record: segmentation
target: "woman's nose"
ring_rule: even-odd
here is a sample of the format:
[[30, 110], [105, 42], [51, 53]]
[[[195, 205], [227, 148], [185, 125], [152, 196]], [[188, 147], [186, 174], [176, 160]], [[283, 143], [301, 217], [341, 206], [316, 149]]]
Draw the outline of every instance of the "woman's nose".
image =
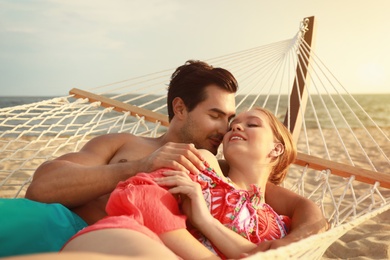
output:
[[235, 124], [231, 126], [231, 127], [233, 131], [242, 131], [243, 130], [243, 126], [242, 128], [241, 124]]

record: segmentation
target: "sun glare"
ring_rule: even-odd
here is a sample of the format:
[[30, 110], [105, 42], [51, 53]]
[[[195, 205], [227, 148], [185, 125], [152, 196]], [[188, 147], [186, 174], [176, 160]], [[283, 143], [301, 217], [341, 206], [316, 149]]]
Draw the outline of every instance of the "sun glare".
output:
[[361, 82], [360, 83], [364, 85], [371, 86], [380, 86], [384, 84], [385, 78], [385, 72], [384, 68], [380, 65], [376, 63], [363, 63], [365, 64], [361, 64], [358, 68], [358, 77]]

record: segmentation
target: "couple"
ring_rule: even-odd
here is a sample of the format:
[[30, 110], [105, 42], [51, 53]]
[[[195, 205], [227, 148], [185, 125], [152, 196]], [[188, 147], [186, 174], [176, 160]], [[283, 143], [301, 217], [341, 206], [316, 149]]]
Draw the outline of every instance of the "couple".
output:
[[[120, 181], [125, 180], [139, 172], [151, 172], [161, 168], [167, 168], [177, 171], [196, 173], [205, 170], [204, 159], [201, 151], [194, 148], [205, 149], [215, 154], [228, 128], [228, 122], [234, 117], [235, 111], [234, 93], [237, 89], [237, 83], [233, 76], [226, 70], [219, 68], [214, 68], [202, 62], [190, 61], [173, 72], [168, 92], [168, 110], [170, 125], [168, 132], [157, 138], [150, 138], [135, 136], [128, 134], [110, 134], [94, 138], [83, 147], [80, 152], [67, 154], [43, 164], [37, 169], [32, 182], [26, 194], [26, 198], [47, 203], [59, 203], [72, 210], [69, 227], [76, 222], [78, 230], [80, 225], [93, 224], [107, 216], [105, 209], [110, 194]], [[253, 251], [279, 247], [318, 232], [325, 227], [325, 221], [319, 209], [314, 203], [287, 190], [268, 182], [266, 187], [265, 200], [278, 214], [289, 216], [291, 220], [291, 229], [288, 235], [282, 239], [262, 242]], [[220, 165], [223, 173], [236, 170], [222, 161]], [[53, 238], [62, 239], [53, 227]], [[109, 232], [110, 228], [94, 232]], [[60, 210], [68, 214], [67, 209], [59, 207]], [[141, 241], [132, 239], [133, 243]], [[110, 231], [117, 232], [118, 228]], [[95, 234], [90, 232], [84, 235]], [[260, 187], [262, 192], [265, 187]], [[218, 168], [214, 166], [216, 172]]]
[[[296, 158], [296, 151], [289, 131], [267, 110], [258, 108], [239, 114], [230, 125], [230, 129], [225, 135], [223, 141], [223, 152], [229, 166], [228, 177], [224, 176], [214, 155], [206, 150], [199, 150], [203, 157], [206, 169], [197, 174], [162, 169], [151, 173], [140, 173], [119, 184], [111, 194], [106, 209], [109, 216], [79, 232], [65, 247], [63, 251], [90, 251], [106, 253], [114, 249], [116, 254], [135, 256], [139, 254], [152, 259], [154, 255], [168, 256], [169, 250], [157, 250], [158, 246], [153, 246], [154, 250], [150, 252], [150, 245], [157, 241], [166, 246], [182, 259], [217, 259], [217, 255], [223, 259], [230, 258], [239, 258], [242, 254], [255, 249], [256, 245], [264, 241], [278, 239], [285, 236], [290, 222], [288, 217], [279, 216], [265, 201], [264, 194], [268, 180], [278, 184], [284, 179], [288, 167]], [[183, 210], [190, 219], [191, 225], [187, 227], [173, 194], [180, 194], [180, 203]], [[141, 238], [136, 239], [140, 232], [145, 235]], [[162, 187], [169, 187], [168, 191]], [[148, 237], [150, 241], [143, 241]], [[131, 244], [137, 247], [132, 249]]]

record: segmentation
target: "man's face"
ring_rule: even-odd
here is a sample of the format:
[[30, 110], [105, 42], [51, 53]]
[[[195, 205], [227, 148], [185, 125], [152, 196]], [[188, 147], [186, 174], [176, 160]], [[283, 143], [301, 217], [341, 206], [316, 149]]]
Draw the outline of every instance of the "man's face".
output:
[[205, 89], [207, 97], [207, 99], [196, 106], [192, 111], [187, 114], [187, 117], [181, 130], [182, 141], [194, 143], [195, 147], [198, 148], [206, 149], [216, 155], [218, 148], [222, 141], [224, 134], [228, 131], [229, 121], [235, 116], [235, 98], [234, 93], [230, 93], [214, 85], [210, 85]]

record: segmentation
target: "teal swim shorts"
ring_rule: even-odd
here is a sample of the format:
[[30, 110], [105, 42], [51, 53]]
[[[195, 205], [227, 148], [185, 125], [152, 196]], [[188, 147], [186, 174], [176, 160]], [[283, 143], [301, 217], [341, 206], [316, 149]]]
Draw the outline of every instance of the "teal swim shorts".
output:
[[0, 198], [0, 257], [37, 253], [50, 252], [58, 252], [62, 247], [70, 238], [87, 225], [79, 216], [60, 204], [55, 203], [51, 204], [41, 203], [22, 198], [10, 199]]

